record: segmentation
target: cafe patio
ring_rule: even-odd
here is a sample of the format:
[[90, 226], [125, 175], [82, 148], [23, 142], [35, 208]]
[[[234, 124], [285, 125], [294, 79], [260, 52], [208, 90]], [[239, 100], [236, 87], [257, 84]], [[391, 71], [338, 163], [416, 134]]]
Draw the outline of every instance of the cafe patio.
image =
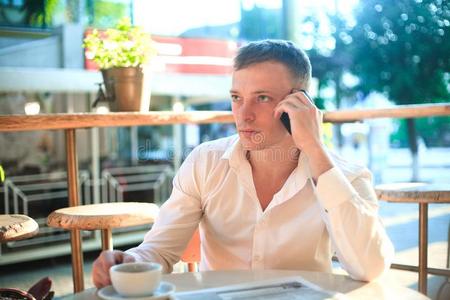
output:
[[[0, 180], [0, 288], [15, 288], [25, 291], [40, 279], [48, 276], [53, 282], [54, 296], [75, 299], [101, 299], [91, 279], [92, 262], [102, 249], [127, 249], [140, 243], [158, 216], [159, 208], [170, 196], [174, 176], [189, 153], [200, 143], [236, 133], [229, 101], [233, 57], [241, 44], [231, 40], [152, 36], [158, 52], [151, 71], [151, 101], [146, 111], [117, 111], [108, 99], [99, 102], [99, 85], [103, 80], [98, 68], [74, 39], [79, 41], [92, 31], [67, 25], [57, 32], [46, 31], [38, 34], [22, 29], [0, 27], [0, 38], [25, 39], [29, 44], [12, 44], [0, 50]], [[324, 138], [329, 148], [345, 157], [368, 165], [374, 175], [374, 186], [380, 205], [379, 214], [396, 249], [396, 258], [389, 271], [376, 281], [367, 283], [351, 279], [334, 255], [332, 274], [302, 270], [222, 270], [201, 272], [198, 267], [201, 256], [201, 239], [196, 231], [172, 274], [163, 275], [163, 281], [174, 285], [178, 292], [299, 277], [325, 290], [343, 294], [352, 299], [444, 299], [450, 295], [449, 275], [450, 246], [450, 196], [448, 147], [427, 147], [419, 143], [418, 157], [412, 157], [407, 149], [391, 147], [389, 139], [394, 121], [448, 118], [450, 111], [448, 99], [435, 103], [393, 105], [387, 102], [377, 102], [379, 95], [372, 94], [375, 105], [328, 109], [322, 109]], [[314, 78], [310, 94], [313, 99], [320, 98], [320, 78]], [[56, 50], [60, 51], [56, 57], [50, 57]], [[43, 64], [38, 58], [49, 60]]]

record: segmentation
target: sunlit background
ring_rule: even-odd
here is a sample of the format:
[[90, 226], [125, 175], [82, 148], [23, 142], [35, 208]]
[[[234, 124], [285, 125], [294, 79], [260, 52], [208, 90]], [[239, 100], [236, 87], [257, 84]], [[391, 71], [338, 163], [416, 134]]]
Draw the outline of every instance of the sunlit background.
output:
[[[306, 51], [311, 59], [314, 77], [310, 92], [319, 108], [329, 110], [391, 107], [398, 105], [450, 102], [450, 3], [443, 0], [333, 0], [84, 0], [0, 0], [0, 114], [35, 114], [77, 112], [109, 113], [108, 102], [92, 107], [101, 77], [81, 46], [83, 38], [92, 28], [104, 29], [112, 27], [123, 17], [129, 17], [134, 25], [142, 27], [154, 38], [159, 54], [150, 64], [153, 70], [151, 111], [230, 110], [229, 89], [232, 58], [238, 46], [251, 41], [269, 38], [291, 40]], [[82, 201], [106, 201], [106, 189], [114, 190], [125, 200], [139, 198], [148, 201], [164, 200], [170, 191], [170, 183], [174, 173], [188, 153], [200, 143], [236, 133], [233, 124], [211, 124], [207, 125], [144, 126], [129, 128], [107, 128], [77, 131]], [[430, 117], [414, 119], [378, 119], [355, 123], [324, 125], [325, 138], [330, 148], [351, 160], [368, 166], [374, 175], [374, 183], [420, 181], [447, 184], [450, 177], [450, 117]], [[20, 184], [49, 181], [60, 182], [64, 176], [65, 164], [63, 132], [43, 131], [20, 133], [0, 133], [0, 163], [12, 190], [22, 192]], [[393, 205], [382, 202], [380, 212], [397, 249], [397, 260], [410, 263], [416, 260], [417, 232], [417, 210], [415, 205]], [[431, 266], [447, 265], [447, 239], [450, 210], [448, 205], [430, 205], [430, 238]], [[57, 242], [40, 235], [29, 243], [0, 247], [0, 267], [7, 270], [9, 264], [38, 258], [24, 257], [11, 261], [11, 253], [37, 247], [43, 253], [47, 251], [44, 244]], [[66, 197], [40, 187], [23, 197], [35, 197], [46, 203], [48, 210], [64, 205]], [[5, 186], [0, 191], [0, 213], [6, 212], [8, 197]], [[431, 275], [433, 298], [444, 279]], [[159, 183], [149, 181], [147, 174], [156, 168], [163, 180]], [[415, 287], [416, 276], [401, 274], [405, 286]], [[41, 207], [30, 205], [31, 212], [41, 219], [47, 214]], [[0, 285], [8, 282], [1, 271]], [[130, 174], [139, 179], [131, 184]]]

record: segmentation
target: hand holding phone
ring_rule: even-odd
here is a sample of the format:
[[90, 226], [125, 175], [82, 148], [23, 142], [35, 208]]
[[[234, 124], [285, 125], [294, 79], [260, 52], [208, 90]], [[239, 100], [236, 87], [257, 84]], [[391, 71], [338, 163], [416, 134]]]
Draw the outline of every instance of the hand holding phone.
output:
[[[290, 120], [289, 115], [285, 112], [283, 112], [280, 117], [280, 120], [290, 135], [291, 133], [292, 135]], [[292, 89], [290, 94], [295, 93], [300, 91], [303, 92], [308, 99], [312, 102], [313, 102], [306, 91], [302, 89], [298, 90], [296, 89]]]

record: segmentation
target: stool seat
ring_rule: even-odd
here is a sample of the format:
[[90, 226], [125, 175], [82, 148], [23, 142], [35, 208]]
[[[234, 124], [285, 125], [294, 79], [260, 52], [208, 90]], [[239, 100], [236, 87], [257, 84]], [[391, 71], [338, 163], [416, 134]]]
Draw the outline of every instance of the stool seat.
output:
[[411, 183], [404, 183], [382, 184], [376, 186], [375, 189], [377, 195], [379, 199], [391, 202], [408, 203], [450, 203], [450, 184], [433, 184], [413, 182]]
[[8, 214], [4, 215], [0, 215], [0, 243], [24, 239], [34, 236], [38, 233], [39, 229], [37, 222], [33, 219], [25, 215], [15, 214], [10, 215]]
[[[63, 228], [79, 234], [78, 230], [101, 230], [101, 236], [102, 250], [113, 250], [112, 229], [153, 223], [159, 213], [159, 209], [157, 205], [153, 203], [135, 202], [114, 202], [110, 203], [106, 203], [76, 206], [66, 207], [53, 211], [47, 218], [47, 224], [51, 227]], [[72, 258], [74, 285], [82, 290], [84, 285], [83, 265], [82, 261], [83, 259], [81, 241], [72, 248]]]
[[80, 230], [94, 230], [118, 228], [153, 223], [158, 214], [159, 210], [158, 206], [152, 203], [134, 202], [116, 202], [114, 203], [106, 203], [86, 205], [62, 208], [54, 211], [48, 216], [47, 220], [48, 226], [71, 230], [75, 229]]

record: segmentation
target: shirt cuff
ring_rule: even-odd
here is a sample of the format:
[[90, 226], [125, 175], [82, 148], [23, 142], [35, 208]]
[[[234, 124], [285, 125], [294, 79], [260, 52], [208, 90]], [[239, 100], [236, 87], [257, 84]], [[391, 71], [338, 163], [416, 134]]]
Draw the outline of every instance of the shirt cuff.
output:
[[338, 168], [334, 167], [326, 172], [319, 176], [315, 190], [318, 198], [321, 205], [327, 212], [332, 209], [347, 201], [350, 201], [357, 193], [349, 181], [342, 172]]

